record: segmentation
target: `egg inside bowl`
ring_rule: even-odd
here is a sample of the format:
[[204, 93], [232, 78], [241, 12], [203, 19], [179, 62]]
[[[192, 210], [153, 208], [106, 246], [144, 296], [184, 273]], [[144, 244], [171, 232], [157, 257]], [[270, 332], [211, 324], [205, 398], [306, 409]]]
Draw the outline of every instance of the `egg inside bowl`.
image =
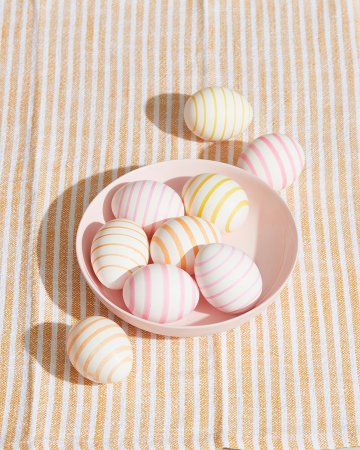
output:
[[[76, 240], [76, 250], [78, 262], [82, 273], [91, 289], [104, 305], [116, 315], [131, 324], [147, 331], [163, 335], [183, 337], [207, 335], [225, 331], [235, 327], [253, 318], [277, 298], [280, 291], [286, 282], [292, 271], [296, 261], [298, 242], [296, 227], [291, 213], [286, 204], [276, 192], [259, 179], [237, 167], [220, 162], [203, 160], [173, 160], [139, 168], [119, 178], [103, 189], [88, 206], [79, 224]], [[114, 218], [111, 208], [112, 197], [119, 187], [129, 182], [141, 180], [153, 180], [163, 182], [174, 189], [181, 195], [182, 188], [188, 179], [202, 173], [217, 173], [232, 178], [246, 191], [250, 206], [249, 214], [239, 230], [223, 234], [223, 242], [238, 247], [254, 259], [261, 273], [263, 287], [261, 295], [252, 309], [240, 315], [232, 315], [220, 311], [201, 298], [195, 310], [179, 321], [167, 324], [155, 323], [132, 315], [128, 310], [123, 300], [121, 291], [108, 289], [100, 283], [93, 270], [90, 257], [92, 240], [99, 228], [106, 222]]]

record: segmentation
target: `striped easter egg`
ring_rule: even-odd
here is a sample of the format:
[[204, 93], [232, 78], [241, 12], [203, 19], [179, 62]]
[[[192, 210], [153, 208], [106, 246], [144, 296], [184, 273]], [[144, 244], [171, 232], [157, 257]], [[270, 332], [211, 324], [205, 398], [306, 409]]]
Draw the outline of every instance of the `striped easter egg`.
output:
[[181, 319], [195, 309], [199, 299], [199, 291], [196, 284], [190, 275], [183, 270], [175, 266], [164, 264], [151, 264], [136, 271], [127, 281], [124, 286], [123, 292], [123, 296], [126, 306], [132, 314], [147, 320], [158, 323], [170, 323]]
[[240, 155], [238, 163], [240, 167], [257, 176], [267, 183], [275, 190], [280, 190], [289, 186], [297, 179], [304, 167], [304, 152], [300, 144], [291, 137], [280, 133], [273, 133], [258, 137], [251, 144], [246, 147]]
[[67, 338], [66, 349], [69, 358], [72, 364], [81, 375], [97, 383], [118, 383], [128, 376], [132, 368], [133, 354], [132, 348], [129, 339], [121, 327], [111, 320], [104, 317], [96, 316], [92, 316], [81, 321], [72, 327]]
[[104, 224], [97, 232], [92, 242], [91, 251], [91, 261], [94, 272], [101, 283], [105, 286], [111, 289], [121, 289], [131, 273], [138, 268], [148, 263], [149, 255], [149, 246], [147, 237], [143, 229], [138, 225], [130, 220], [122, 219], [115, 219]]
[[215, 141], [228, 140], [240, 134], [248, 127], [252, 120], [253, 116], [252, 108], [248, 101], [236, 91], [223, 87], [209, 87], [201, 90], [189, 97], [185, 105], [184, 112], [184, 119], [188, 128], [196, 135], [201, 138], [206, 140]]
[[249, 210], [249, 202], [245, 191], [232, 179], [222, 175], [204, 173], [189, 179], [184, 185], [182, 193], [182, 197], [187, 215], [197, 216], [205, 219], [217, 225], [221, 231], [231, 232], [238, 229], [247, 217]]
[[118, 218], [130, 219], [142, 227], [149, 236], [153, 234], [159, 224], [165, 220], [174, 217], [180, 216], [184, 214], [184, 208], [180, 196], [169, 186], [160, 182], [147, 180], [128, 183], [119, 189], [113, 196], [111, 205], [114, 216]]
[[195, 277], [200, 290], [204, 297], [211, 305], [224, 312], [234, 314], [239, 314], [244, 312], [251, 308], [258, 299], [262, 291], [262, 279], [258, 268], [251, 258], [239, 249], [230, 245], [222, 244], [211, 244], [202, 248], [197, 255], [195, 262]]
[[171, 264], [179, 267], [186, 271], [190, 274], [194, 274], [194, 262], [200, 246], [211, 243], [217, 242], [221, 242], [221, 237], [220, 233], [214, 225], [207, 221], [197, 217], [185, 216], [171, 219], [158, 228], [151, 241], [150, 246], [150, 253], [153, 261], [157, 263]]

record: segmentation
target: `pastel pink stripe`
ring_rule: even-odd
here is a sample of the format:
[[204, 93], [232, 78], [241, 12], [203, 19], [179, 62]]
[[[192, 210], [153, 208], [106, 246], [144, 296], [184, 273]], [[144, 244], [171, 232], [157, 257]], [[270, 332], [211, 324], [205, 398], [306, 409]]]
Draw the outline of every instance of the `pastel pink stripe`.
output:
[[136, 202], [135, 203], [135, 207], [134, 212], [133, 219], [136, 223], [137, 219], [137, 216], [140, 210], [141, 213], [141, 208], [139, 207], [140, 203], [141, 196], [145, 186], [147, 182], [145, 181], [143, 181], [141, 187], [140, 187]]
[[152, 235], [155, 231], [156, 227], [156, 223], [158, 220], [158, 216], [160, 207], [164, 193], [166, 189], [166, 185], [163, 185], [159, 200], [154, 213], [152, 221], [151, 233]]
[[219, 268], [223, 266], [224, 262], [232, 255], [236, 248], [232, 247], [230, 252], [222, 262], [218, 265], [214, 267], [206, 272], [196, 275], [196, 277], [197, 279], [208, 275], [219, 269]]
[[272, 186], [273, 186], [273, 180], [270, 172], [265, 159], [259, 148], [254, 144], [250, 144], [249, 147], [250, 148], [253, 150], [261, 164], [261, 166], [262, 166], [269, 184]]
[[235, 285], [240, 283], [242, 279], [246, 277], [252, 266], [253, 263], [250, 259], [250, 264], [241, 277], [237, 279], [230, 285], [221, 291], [213, 295], [209, 296], [206, 297], [209, 299], [213, 299], [227, 292], [232, 289]]
[[117, 214], [117, 218], [120, 218], [120, 210], [125, 193], [126, 188], [123, 185], [123, 188], [121, 188], [121, 192], [120, 197], [118, 201], [118, 207]]
[[195, 309], [197, 301], [198, 291], [197, 286], [195, 281], [193, 280], [194, 282], [192, 283], [193, 291], [193, 298], [192, 309]]
[[130, 206], [131, 201], [133, 194], [133, 192], [135, 188], [135, 182], [133, 182], [131, 187], [130, 190], [129, 196], [127, 202], [127, 204], [125, 209], [124, 216], [126, 218], [128, 218], [128, 213]]
[[222, 281], [223, 281], [233, 273], [234, 271], [238, 269], [241, 264], [244, 257], [244, 252], [241, 256], [240, 260], [234, 265], [230, 271], [226, 273], [223, 277], [216, 280], [206, 285], [201, 285], [201, 289], [207, 289], [212, 287], [218, 284]]
[[196, 261], [195, 262], [195, 266], [197, 267], [202, 266], [208, 263], [220, 254], [221, 252], [225, 247], [223, 246], [219, 246], [219, 249], [211, 256], [205, 260], [200, 262]]
[[149, 191], [148, 197], [145, 209], [145, 213], [143, 218], [142, 225], [143, 227], [146, 223], [146, 221], [149, 209], [151, 208], [151, 200], [155, 187], [158, 184], [155, 182], [153, 182], [151, 187]]
[[240, 158], [243, 159], [251, 171], [254, 175], [258, 176], [258, 175], [257, 171], [255, 167], [252, 163], [249, 157], [243, 152], [240, 154]]
[[168, 316], [169, 302], [170, 291], [169, 280], [167, 265], [163, 264], [160, 265], [161, 269], [163, 273], [163, 293], [164, 291], [163, 306], [162, 313], [160, 319], [160, 323], [162, 323], [166, 322]]
[[[252, 285], [249, 286], [245, 291], [241, 293], [238, 297], [224, 305], [222, 305], [217, 308], [222, 309], [223, 309], [240, 300], [244, 297], [245, 297], [248, 292], [255, 286], [260, 278], [260, 274], [258, 274], [258, 276]], [[260, 295], [260, 294], [261, 293], [257, 294]], [[256, 299], [255, 297], [254, 300]], [[236, 311], [238, 310], [233, 310]], [[239, 309], [241, 309], [240, 307]]]
[[273, 144], [267, 137], [263, 136], [262, 136], [258, 139], [262, 140], [265, 144], [267, 144], [276, 160], [279, 166], [281, 174], [282, 180], [282, 188], [286, 187], [287, 183], [287, 181], [286, 172], [281, 159]]
[[293, 157], [293, 155], [289, 147], [287, 146], [282, 137], [280, 134], [274, 133], [273, 136], [279, 141], [283, 148], [290, 162], [292, 168], [293, 176], [293, 182], [296, 178], [296, 170], [295, 163]]
[[134, 280], [133, 276], [131, 276], [129, 282], [130, 296], [130, 300], [129, 309], [132, 314], [134, 312], [135, 294], [135, 287]]
[[179, 314], [177, 320], [179, 320], [184, 316], [185, 306], [185, 287], [184, 274], [182, 270], [180, 270], [178, 271], [179, 275], [180, 293], [180, 305]]
[[231, 314], [236, 314], [245, 312], [248, 310], [253, 306], [254, 302], [258, 300], [261, 294], [262, 290], [262, 286], [261, 285], [258, 291], [251, 302], [246, 305], [239, 308], [231, 311]]
[[291, 141], [293, 144], [296, 150], [299, 159], [300, 165], [301, 170], [304, 164], [304, 156], [303, 152], [300, 151], [299, 144], [290, 136], [288, 136]]
[[176, 196], [176, 193], [173, 189], [172, 191], [172, 195], [170, 196], [168, 204], [166, 208], [166, 211], [172, 210], [171, 207], [171, 205], [175, 196]]
[[143, 270], [144, 275], [145, 287], [145, 304], [144, 311], [141, 317], [147, 320], [149, 317], [151, 305], [151, 278], [150, 273], [149, 266], [145, 266]]

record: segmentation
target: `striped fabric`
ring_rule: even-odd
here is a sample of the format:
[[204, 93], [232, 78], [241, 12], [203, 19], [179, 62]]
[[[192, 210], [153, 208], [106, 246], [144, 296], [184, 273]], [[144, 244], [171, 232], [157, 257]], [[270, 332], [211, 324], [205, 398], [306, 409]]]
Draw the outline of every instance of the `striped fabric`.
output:
[[[0, 447], [37, 448], [148, 448], [221, 447], [244, 448], [330, 448], [360, 444], [360, 301], [360, 265], [359, 244], [360, 222], [360, 134], [359, 3], [355, 0], [271, 0], [267, 1], [235, 0], [72, 0], [4, 0], [0, 2], [0, 208], [0, 346]], [[135, 352], [133, 370], [126, 383], [115, 386], [94, 386], [76, 373], [65, 356], [65, 338], [70, 325], [89, 315], [113, 316], [96, 300], [80, 276], [73, 247], [76, 229], [85, 207], [100, 189], [118, 176], [135, 167], [172, 158], [212, 158], [235, 164], [242, 146], [242, 141], [217, 144], [197, 141], [184, 124], [182, 110], [188, 95], [207, 85], [225, 85], [242, 93], [253, 105], [254, 121], [241, 138], [245, 142], [270, 131], [291, 134], [306, 150], [306, 168], [299, 181], [283, 195], [293, 212], [299, 232], [299, 262], [280, 299], [257, 319], [224, 334], [198, 338], [174, 339], [151, 335], [119, 322], [129, 335]]]

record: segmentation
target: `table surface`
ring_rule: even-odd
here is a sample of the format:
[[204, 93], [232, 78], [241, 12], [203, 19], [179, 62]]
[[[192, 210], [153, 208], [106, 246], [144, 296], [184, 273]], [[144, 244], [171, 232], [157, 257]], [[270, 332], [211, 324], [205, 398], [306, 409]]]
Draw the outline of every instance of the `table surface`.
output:
[[[0, 447], [65, 448], [192, 448], [222, 447], [241, 448], [331, 448], [360, 444], [360, 265], [359, 246], [360, 224], [360, 138], [359, 3], [354, 0], [315, 1], [185, 0], [73, 0], [6, 0], [0, 3], [0, 237], [0, 380]], [[157, 161], [180, 158], [207, 158], [236, 164], [243, 143], [271, 130], [289, 133], [303, 145], [306, 155], [306, 169], [294, 186], [282, 194], [293, 213], [299, 233], [299, 256], [293, 276], [277, 301], [260, 316], [237, 329], [208, 337], [180, 339], [151, 335], [119, 321], [129, 335], [134, 349], [134, 369], [126, 382], [116, 386], [95, 386], [77, 374], [65, 356], [65, 338], [71, 324], [92, 314], [111, 315], [93, 296], [79, 272], [74, 251], [76, 229], [85, 207], [101, 188], [128, 170]], [[199, 141], [187, 130], [182, 117], [184, 103], [191, 92], [208, 85], [227, 85], [243, 93], [254, 107], [254, 122], [239, 140], [217, 144]]]

